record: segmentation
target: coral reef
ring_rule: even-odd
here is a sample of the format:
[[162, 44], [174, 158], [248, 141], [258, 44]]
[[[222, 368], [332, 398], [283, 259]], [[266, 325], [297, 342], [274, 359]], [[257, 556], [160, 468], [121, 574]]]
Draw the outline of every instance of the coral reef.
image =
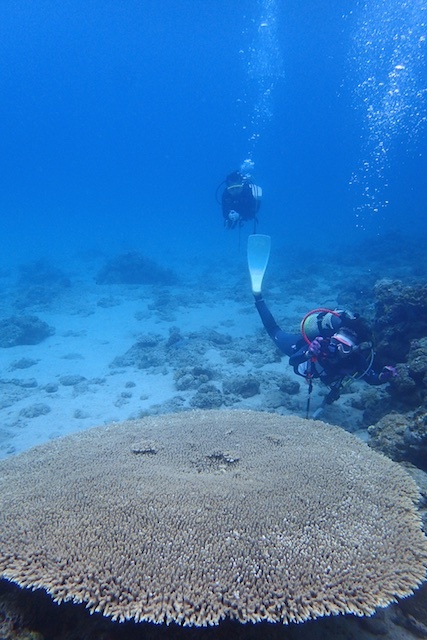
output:
[[37, 344], [55, 333], [55, 329], [36, 316], [12, 316], [0, 321], [0, 347], [7, 348], [19, 345], [32, 345]]
[[252, 374], [247, 376], [234, 376], [223, 381], [223, 392], [227, 395], [233, 395], [242, 398], [249, 398], [259, 394], [260, 392], [260, 382]]
[[194, 408], [203, 409], [218, 409], [224, 402], [222, 393], [213, 383], [209, 383], [207, 384], [202, 384], [190, 400], [190, 406]]
[[[427, 410], [427, 286], [423, 284], [407, 285], [397, 280], [380, 280], [375, 287], [376, 312], [375, 331], [377, 339], [375, 364], [377, 368], [391, 364], [396, 364], [397, 376], [391, 380], [386, 391], [377, 391], [367, 390], [362, 393], [360, 401], [364, 408], [364, 423], [370, 425], [375, 425], [370, 428], [373, 446], [395, 459], [418, 460], [422, 459], [423, 445], [420, 440], [418, 416], [424, 414]], [[403, 437], [401, 424], [408, 424], [408, 430], [403, 430], [406, 435]]]
[[398, 375], [391, 385], [390, 390], [392, 396], [397, 406], [406, 407], [414, 407], [425, 404], [427, 397], [427, 337], [411, 340], [408, 354], [405, 363], [397, 365]]
[[26, 418], [33, 418], [48, 414], [51, 410], [48, 404], [42, 403], [36, 403], [21, 409], [19, 415]]
[[376, 312], [375, 329], [377, 340], [376, 350], [378, 360], [380, 365], [387, 364], [390, 359], [396, 362], [405, 362], [412, 340], [427, 337], [427, 285], [421, 284], [407, 285], [398, 280], [379, 280], [374, 287]]
[[427, 411], [423, 409], [419, 409], [411, 413], [404, 414], [394, 413], [390, 413], [383, 417], [375, 424], [369, 427], [368, 431], [371, 437], [369, 443], [372, 448], [379, 450], [392, 459], [398, 461], [409, 461], [427, 472]]
[[150, 334], [139, 336], [138, 341], [122, 356], [117, 356], [110, 365], [112, 368], [133, 367], [140, 369], [145, 369], [162, 366], [165, 361], [164, 345], [164, 340], [160, 335]]
[[55, 605], [45, 592], [21, 589], [6, 580], [0, 580], [0, 631], [2, 640], [231, 640], [325, 640], [336, 640], [340, 638], [363, 640], [372, 640], [377, 637], [394, 638], [401, 640], [412, 640], [425, 637], [425, 613], [427, 609], [427, 589], [424, 585], [412, 596], [403, 600], [399, 605], [391, 605], [387, 610], [380, 610], [372, 617], [341, 616], [329, 618], [321, 618], [298, 625], [285, 626], [281, 624], [259, 623], [255, 625], [245, 625], [232, 621], [224, 621], [216, 628], [185, 628], [175, 625], [165, 626], [131, 622], [121, 623], [113, 622], [98, 614], [90, 614], [84, 606], [70, 603]]
[[[110, 366], [112, 370], [128, 367], [143, 369], [152, 373], [166, 372], [172, 369], [176, 391], [196, 391], [195, 395], [189, 399], [188, 406], [200, 408], [217, 408], [224, 404], [229, 407], [259, 395], [259, 401], [268, 409], [277, 409], [284, 408], [296, 410], [300, 405], [290, 398], [300, 392], [300, 383], [290, 376], [267, 372], [258, 371], [259, 367], [266, 362], [280, 360], [268, 341], [246, 338], [234, 338], [228, 334], [210, 329], [203, 329], [197, 332], [183, 333], [175, 326], [170, 328], [168, 338], [157, 334], [142, 334], [124, 355], [115, 357]], [[241, 375], [231, 376], [224, 375], [224, 365], [231, 363], [241, 364], [247, 361], [254, 365], [257, 369], [256, 373], [248, 372]], [[214, 354], [214, 366], [210, 361], [210, 354]]]
[[344, 431], [321, 422], [251, 411], [190, 411], [100, 427], [55, 440], [0, 463], [0, 575], [24, 587], [45, 589], [57, 603], [72, 600], [115, 620], [206, 626], [217, 625], [225, 618], [245, 622], [303, 622], [318, 617], [350, 613], [365, 616], [413, 592], [426, 576], [427, 544], [416, 507], [418, 491], [414, 480], [399, 466]]
[[177, 389], [181, 391], [191, 389], [198, 389], [201, 385], [205, 384], [215, 378], [216, 376], [214, 369], [206, 367], [196, 366], [194, 367], [185, 367], [176, 370], [174, 374], [175, 385]]

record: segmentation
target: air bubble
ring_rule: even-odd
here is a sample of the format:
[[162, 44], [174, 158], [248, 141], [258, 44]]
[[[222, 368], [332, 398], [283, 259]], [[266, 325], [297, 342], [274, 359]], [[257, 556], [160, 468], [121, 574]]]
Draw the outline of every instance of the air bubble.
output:
[[425, 0], [416, 0], [396, 4], [394, 0], [373, 0], [364, 4], [354, 38], [354, 47], [349, 58], [355, 73], [355, 91], [356, 105], [364, 108], [364, 141], [358, 179], [351, 182], [361, 185], [359, 211], [376, 212], [390, 204], [385, 194], [388, 184], [387, 175], [390, 163], [390, 149], [404, 139], [406, 145], [417, 145], [417, 138], [427, 118], [426, 88], [424, 75], [425, 33]]

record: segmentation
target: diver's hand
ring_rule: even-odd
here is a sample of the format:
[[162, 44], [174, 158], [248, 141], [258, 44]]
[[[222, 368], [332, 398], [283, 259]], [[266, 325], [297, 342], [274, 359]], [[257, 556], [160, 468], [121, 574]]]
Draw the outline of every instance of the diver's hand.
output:
[[228, 223], [230, 228], [234, 229], [240, 219], [240, 217], [239, 213], [234, 210], [231, 210], [228, 215]]
[[398, 373], [396, 368], [395, 367], [390, 365], [391, 366], [384, 366], [382, 370], [379, 375], [379, 382], [384, 383], [388, 382], [394, 378], [397, 377]]
[[322, 348], [322, 343], [323, 339], [321, 336], [317, 336], [311, 343], [309, 343], [307, 351], [307, 355], [310, 357], [315, 357], [319, 356], [320, 353]]

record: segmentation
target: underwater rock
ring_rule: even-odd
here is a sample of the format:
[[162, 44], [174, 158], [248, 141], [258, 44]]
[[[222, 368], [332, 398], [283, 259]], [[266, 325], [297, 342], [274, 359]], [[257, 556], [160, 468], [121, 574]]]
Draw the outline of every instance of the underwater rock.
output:
[[10, 583], [5, 587], [1, 588], [3, 581], [0, 582], [0, 636], [1, 640], [44, 640], [44, 636], [40, 633], [29, 628], [34, 621], [37, 607], [37, 598], [28, 597], [28, 593], [24, 592], [20, 594], [15, 586]]
[[383, 366], [390, 364], [396, 364], [398, 374], [396, 378], [392, 379], [387, 387], [396, 410], [403, 411], [414, 408], [425, 403], [427, 396], [427, 285], [422, 284], [410, 285], [404, 285], [400, 280], [380, 280], [375, 287], [376, 309], [375, 334], [377, 339], [375, 363], [378, 371]]
[[14, 306], [18, 309], [22, 309], [33, 306], [45, 306], [49, 304], [59, 296], [63, 291], [71, 286], [70, 279], [58, 268], [49, 263], [47, 260], [41, 259], [19, 267], [18, 287], [19, 291], [18, 296], [14, 302]]
[[12, 406], [16, 403], [32, 395], [31, 387], [15, 384], [16, 381], [12, 380], [0, 379], [0, 408], [4, 408]]
[[390, 413], [393, 408], [393, 401], [386, 389], [381, 387], [374, 387], [368, 386], [363, 388], [359, 396], [351, 398], [351, 406], [359, 410], [363, 411], [363, 423], [368, 426], [374, 424], [384, 416]]
[[405, 459], [405, 452], [406, 446], [404, 440], [404, 435], [408, 425], [406, 415], [395, 413], [390, 413], [379, 420], [375, 425], [371, 425], [368, 429], [369, 434], [371, 437], [369, 444], [373, 449], [380, 451], [390, 458], [396, 461], [401, 461]]
[[416, 637], [423, 638], [427, 638], [427, 585], [423, 584], [416, 592], [413, 597], [402, 600], [398, 608], [396, 608], [394, 622], [402, 627], [408, 629]]
[[96, 278], [97, 284], [157, 284], [170, 285], [177, 283], [177, 277], [170, 269], [166, 269], [160, 266], [155, 262], [136, 251], [132, 251], [115, 257], [109, 260], [100, 270]]
[[418, 466], [423, 469], [427, 469], [427, 410], [424, 408], [414, 412], [404, 434], [404, 440], [407, 447], [408, 459]]
[[[147, 308], [148, 310], [156, 313], [159, 319], [165, 322], [174, 322], [176, 318], [175, 312], [181, 307], [188, 308], [194, 300], [188, 297], [177, 290], [176, 289], [170, 290], [166, 288], [159, 291], [153, 291], [153, 295], [152, 302], [147, 304]], [[173, 326], [172, 330], [176, 330], [178, 328]]]
[[427, 409], [424, 408], [407, 414], [395, 413], [388, 414], [368, 429], [371, 439], [369, 443], [372, 448], [379, 450], [392, 459], [399, 462], [403, 461], [407, 461], [427, 471]]
[[197, 367], [187, 367], [178, 369], [174, 374], [175, 384], [177, 390], [198, 389], [203, 384], [205, 384], [216, 377], [213, 369], [205, 367]]
[[55, 333], [55, 329], [40, 319], [36, 316], [12, 316], [0, 321], [0, 347], [7, 348], [22, 345], [36, 345]]
[[22, 409], [19, 414], [22, 417], [29, 418], [33, 418], [50, 413], [51, 409], [47, 404], [41, 403], [36, 403]]
[[412, 409], [426, 403], [427, 397], [427, 337], [419, 339], [415, 339], [411, 341], [406, 363], [397, 364], [397, 377], [390, 382], [389, 391], [396, 407], [402, 409]]
[[425, 384], [427, 372], [427, 337], [422, 339], [412, 341], [410, 351], [408, 358], [408, 363], [410, 374], [414, 380]]
[[14, 378], [8, 380], [2, 379], [0, 382], [13, 385], [17, 387], [20, 387], [25, 389], [29, 389], [36, 388], [38, 385], [37, 380], [34, 378], [20, 379]]
[[202, 409], [213, 409], [221, 407], [223, 403], [223, 397], [219, 389], [212, 384], [205, 384], [200, 387], [196, 393], [190, 401], [190, 405], [195, 408]]
[[423, 402], [425, 400], [427, 393], [427, 336], [418, 340], [416, 339], [411, 342], [408, 358], [408, 371], [410, 376], [414, 381], [420, 392], [420, 397]]
[[250, 376], [237, 376], [224, 381], [223, 386], [223, 393], [227, 395], [233, 394], [242, 398], [249, 398], [259, 394], [260, 392], [260, 383], [255, 377], [248, 375]]
[[54, 393], [58, 391], [58, 384], [54, 383], [47, 383], [43, 388], [44, 391], [46, 391], [46, 393]]
[[286, 375], [274, 373], [270, 371], [258, 371], [255, 378], [260, 382], [260, 391], [262, 395], [261, 405], [263, 410], [280, 410], [284, 408], [288, 410], [296, 411], [300, 411], [300, 403], [298, 398], [300, 391], [300, 383]]
[[76, 419], [85, 419], [91, 416], [90, 415], [88, 412], [81, 409], [76, 409], [73, 413], [73, 417]]
[[301, 410], [300, 403], [294, 398], [288, 394], [278, 389], [267, 390], [264, 394], [262, 403], [263, 409], [270, 411], [274, 411], [283, 409], [290, 410], [294, 412], [298, 412]]
[[167, 348], [179, 345], [184, 339], [180, 330], [179, 327], [174, 326], [169, 328], [169, 337], [166, 342], [166, 346]]
[[208, 341], [211, 345], [216, 347], [221, 346], [221, 347], [232, 344], [232, 337], [228, 334], [221, 333], [213, 329], [207, 329], [202, 334], [203, 338]]
[[[232, 345], [235, 353], [244, 355], [247, 361], [257, 368], [262, 368], [269, 364], [280, 363], [285, 356], [277, 349], [271, 347], [271, 340], [268, 335], [260, 330], [259, 334], [253, 337], [249, 336], [245, 336], [240, 338], [234, 339]], [[227, 361], [231, 362], [233, 361], [230, 357]]]
[[380, 280], [374, 287], [376, 315], [375, 328], [377, 338], [376, 353], [376, 361], [380, 367], [386, 365], [392, 360], [396, 362], [405, 362], [410, 348], [411, 340], [427, 337], [427, 285], [421, 284], [409, 286], [398, 280]]
[[18, 369], [24, 369], [29, 368], [37, 364], [40, 361], [30, 358], [20, 358], [20, 359], [12, 362], [9, 368], [12, 371]]
[[86, 379], [83, 375], [75, 374], [73, 375], [65, 375], [60, 377], [59, 380], [60, 384], [64, 386], [74, 386], [83, 382], [87, 380]]
[[19, 266], [18, 286], [57, 284], [63, 287], [70, 286], [70, 281], [63, 271], [53, 265], [47, 259], [41, 259]]
[[301, 385], [298, 381], [294, 380], [287, 375], [283, 375], [278, 381], [278, 386], [280, 391], [287, 394], [291, 395], [295, 395], [299, 393]]
[[[140, 369], [149, 369], [161, 367], [170, 367], [176, 370], [185, 370], [185, 372], [177, 375], [177, 380], [185, 374], [196, 379], [205, 375], [210, 379], [213, 374], [208, 372], [212, 370], [204, 356], [210, 349], [221, 353], [234, 344], [232, 336], [214, 331], [203, 330], [186, 334], [181, 333], [178, 327], [172, 327], [167, 338], [157, 334], [147, 334], [139, 336], [137, 342], [124, 354], [115, 358], [109, 366], [113, 368], [134, 367]], [[186, 383], [182, 380], [182, 384], [189, 384], [186, 388], [198, 386], [195, 381], [188, 379]], [[194, 367], [197, 362], [197, 368], [203, 369], [199, 373], [195, 373]], [[201, 381], [207, 382], [207, 378]]]
[[147, 334], [139, 337], [137, 342], [128, 349], [124, 355], [115, 357], [110, 366], [111, 368], [134, 367], [138, 369], [146, 369], [161, 366], [165, 363], [164, 346], [164, 341], [160, 335]]

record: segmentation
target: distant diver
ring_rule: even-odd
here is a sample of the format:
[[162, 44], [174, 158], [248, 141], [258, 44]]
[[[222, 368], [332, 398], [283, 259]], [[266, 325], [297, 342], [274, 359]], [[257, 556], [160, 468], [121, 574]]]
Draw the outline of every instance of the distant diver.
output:
[[253, 232], [256, 233], [256, 226], [258, 222], [257, 215], [260, 208], [262, 193], [262, 189], [253, 182], [250, 171], [253, 167], [253, 163], [249, 160], [245, 160], [240, 169], [229, 174], [224, 182], [219, 186], [225, 185], [221, 200], [222, 214], [225, 228], [229, 229], [233, 229], [237, 227], [242, 227], [245, 222], [253, 220], [254, 224]]

